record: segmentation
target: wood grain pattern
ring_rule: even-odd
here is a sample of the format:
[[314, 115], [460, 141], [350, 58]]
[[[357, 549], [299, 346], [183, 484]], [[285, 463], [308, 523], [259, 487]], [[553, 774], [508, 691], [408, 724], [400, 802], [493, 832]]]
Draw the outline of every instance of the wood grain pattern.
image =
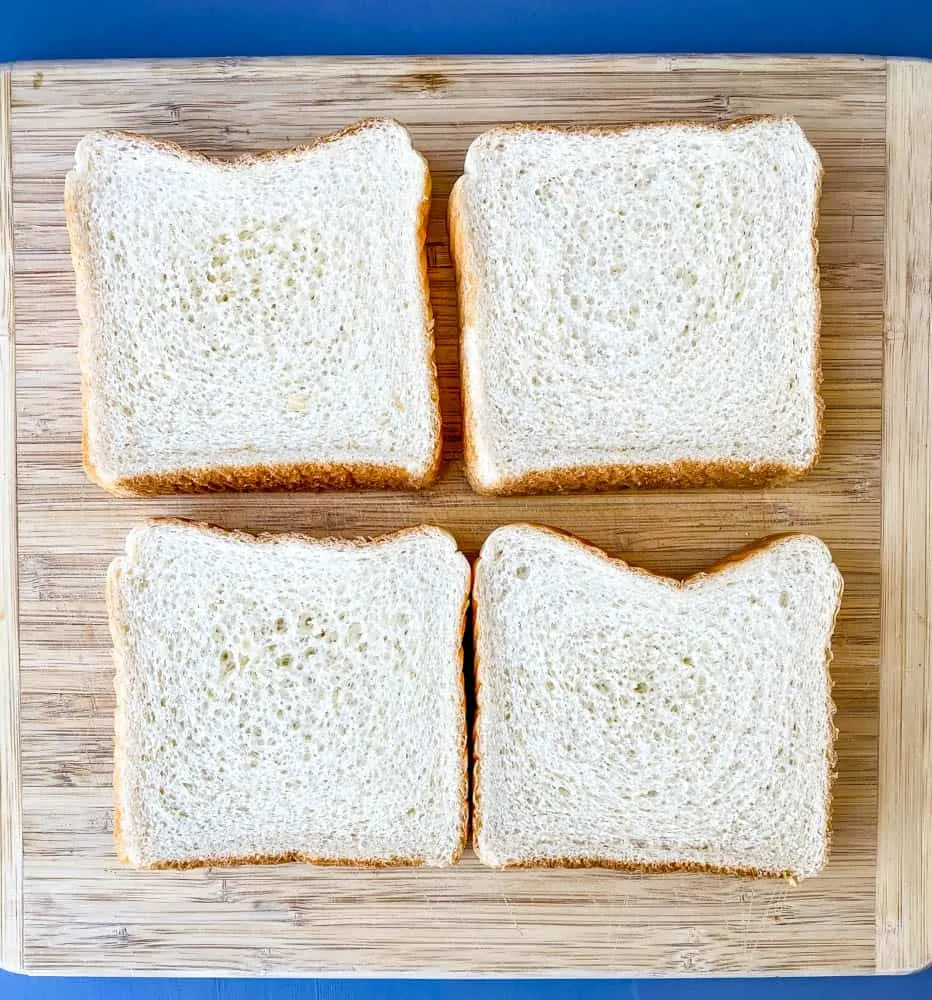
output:
[[[883, 386], [887, 68], [881, 59], [586, 58], [233, 60], [16, 66], [12, 80], [13, 215], [15, 247], [20, 729], [23, 965], [32, 971], [265, 974], [695, 974], [871, 971], [877, 966], [877, 892], [904, 893], [896, 879], [919, 872], [921, 841], [907, 870], [895, 871], [886, 851], [877, 865], [881, 552], [881, 409], [900, 385]], [[104, 571], [133, 522], [154, 513], [204, 518], [229, 527], [359, 535], [425, 522], [447, 526], [469, 555], [502, 522], [531, 519], [579, 534], [609, 551], [659, 572], [689, 574], [759, 536], [786, 529], [812, 530], [828, 542], [847, 581], [833, 664], [840, 733], [833, 858], [824, 876], [793, 889], [779, 883], [698, 876], [629, 876], [608, 872], [489, 872], [469, 857], [452, 871], [376, 872], [284, 868], [138, 874], [118, 867], [111, 832], [112, 675], [102, 589]], [[826, 423], [825, 456], [813, 475], [788, 487], [746, 493], [724, 491], [640, 492], [567, 497], [479, 498], [470, 493], [462, 475], [455, 291], [444, 222], [447, 197], [470, 141], [487, 126], [512, 120], [603, 123], [681, 118], [715, 121], [764, 112], [795, 114], [820, 153], [826, 169], [820, 228]], [[81, 469], [77, 322], [61, 187], [79, 137], [91, 128], [116, 127], [153, 134], [220, 156], [286, 146], [365, 116], [399, 117], [429, 161], [435, 183], [428, 251], [438, 346], [447, 467], [437, 487], [418, 494], [221, 495], [146, 501], [115, 500], [87, 481]], [[922, 960], [918, 895], [911, 893], [909, 919], [892, 936], [886, 967]], [[906, 749], [921, 712], [897, 715], [889, 697], [882, 732]], [[907, 843], [900, 824], [918, 818], [905, 803], [884, 801], [887, 844]], [[927, 658], [913, 664], [925, 679]]]
[[932, 131], [929, 127], [932, 96], [932, 64], [891, 62], [888, 72], [888, 180], [886, 266], [885, 388], [898, 387], [884, 393], [882, 634], [881, 663], [878, 874], [877, 885], [878, 969], [920, 968], [932, 959], [932, 678], [932, 579], [932, 463], [928, 441], [932, 428]]
[[11, 73], [0, 70], [0, 384], [3, 388], [0, 403], [0, 568], [0, 754], [0, 966], [16, 971], [22, 967], [22, 840], [19, 762], [19, 671], [16, 516], [16, 449], [15, 398], [13, 250], [11, 139], [10, 128], [11, 98]]

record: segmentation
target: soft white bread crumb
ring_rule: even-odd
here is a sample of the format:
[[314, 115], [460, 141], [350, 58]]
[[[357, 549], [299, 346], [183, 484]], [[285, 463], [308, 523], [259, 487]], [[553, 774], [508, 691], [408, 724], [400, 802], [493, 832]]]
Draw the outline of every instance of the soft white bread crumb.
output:
[[430, 179], [426, 164], [397, 122], [369, 121], [311, 146], [230, 162], [213, 161], [152, 139], [99, 132], [80, 140], [65, 188], [82, 330], [80, 354], [84, 388], [86, 465], [93, 478], [115, 492], [155, 492], [211, 486], [242, 488], [265, 485], [424, 485], [439, 468], [440, 428], [424, 250]]
[[122, 860], [137, 866], [189, 866], [227, 861], [296, 859], [352, 863], [445, 865], [454, 862], [462, 849], [467, 819], [462, 636], [471, 570], [449, 534], [423, 526], [367, 543], [316, 541], [298, 536], [246, 536], [182, 522], [156, 522], [129, 533], [125, 554], [110, 565], [108, 591], [116, 664], [116, 834]]
[[474, 487], [484, 492], [525, 492], [580, 487], [720, 482], [752, 485], [803, 474], [817, 461], [821, 430], [818, 275], [814, 235], [821, 178], [820, 160], [798, 125], [791, 119], [758, 119], [726, 128], [681, 124], [571, 131], [545, 126], [495, 128], [474, 140], [450, 202], [450, 224], [461, 302], [467, 470]]
[[828, 670], [829, 646], [843, 581], [824, 543], [809, 535], [783, 536], [717, 569], [681, 583], [632, 568], [570, 538], [530, 526], [516, 525], [495, 530], [484, 544], [475, 570], [474, 603], [478, 711], [475, 729], [474, 834], [476, 850], [485, 864], [603, 864], [636, 868], [697, 868], [802, 877], [816, 875], [827, 861], [834, 730]]

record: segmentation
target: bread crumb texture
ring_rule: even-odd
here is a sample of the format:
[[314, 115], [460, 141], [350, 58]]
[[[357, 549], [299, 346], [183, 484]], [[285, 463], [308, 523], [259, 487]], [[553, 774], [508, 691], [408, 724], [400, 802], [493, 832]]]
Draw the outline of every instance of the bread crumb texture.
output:
[[625, 482], [618, 470], [630, 467], [634, 483], [657, 467], [673, 466], [669, 480], [709, 463], [723, 480], [759, 467], [772, 475], [803, 472], [817, 459], [820, 437], [818, 330], [820, 308], [814, 235], [821, 178], [820, 160], [798, 125], [790, 119], [759, 119], [725, 129], [679, 124], [583, 131], [527, 126], [491, 130], [471, 144], [456, 199], [457, 263], [463, 314], [470, 471], [477, 488], [495, 491], [551, 469], [571, 483], [574, 469], [591, 469], [586, 485]]
[[696, 867], [802, 877], [816, 875], [827, 861], [834, 728], [828, 671], [829, 645], [843, 580], [823, 542], [811, 536], [786, 536], [718, 570], [681, 583], [633, 569], [571, 539], [527, 526], [508, 526], [492, 533], [483, 547], [475, 578], [478, 713], [475, 735], [477, 766], [474, 830], [479, 857], [489, 865], [602, 863], [647, 868]]
[[126, 554], [112, 563], [109, 580], [111, 622], [117, 658], [116, 803], [122, 826], [120, 847], [127, 861], [137, 866], [207, 864], [223, 859], [296, 858], [341, 862], [449, 864], [458, 856], [465, 830], [465, 730], [461, 652], [463, 614], [469, 583], [469, 567], [449, 534], [433, 528], [414, 529], [367, 544], [317, 542], [295, 536], [252, 538], [174, 521], [136, 529], [128, 536]]
[[312, 146], [231, 162], [212, 161], [170, 145], [116, 133], [94, 133], [79, 142], [66, 193], [82, 323], [81, 359], [85, 394], [88, 469], [106, 486], [190, 470], [235, 469], [317, 466], [357, 467], [380, 483], [379, 469], [399, 470], [413, 480], [431, 474], [440, 443], [430, 313], [423, 267], [424, 211], [430, 188], [427, 168], [400, 124], [374, 120]]

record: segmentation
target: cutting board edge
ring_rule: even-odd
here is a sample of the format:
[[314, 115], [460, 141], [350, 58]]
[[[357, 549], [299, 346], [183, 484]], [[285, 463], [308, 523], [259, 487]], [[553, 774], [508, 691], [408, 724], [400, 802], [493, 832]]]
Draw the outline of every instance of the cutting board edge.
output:
[[0, 967], [19, 972], [23, 966], [22, 880], [22, 831], [21, 780], [19, 762], [19, 676], [16, 470], [15, 337], [14, 328], [11, 115], [11, 71], [0, 67], [0, 328], [0, 380], [2, 387], [0, 398], [0, 590], [0, 654], [2, 661], [0, 668]]
[[[27, 963], [23, 966], [4, 970], [35, 978], [92, 977], [206, 979], [335, 979], [368, 980], [384, 979], [404, 981], [419, 980], [457, 981], [467, 979], [486, 981], [510, 981], [518, 978], [540, 982], [563, 979], [578, 980], [615, 979], [619, 980], [647, 978], [661, 980], [719, 979], [739, 981], [763, 979], [840, 978], [856, 975], [871, 976], [881, 974], [847, 965], [828, 965], [801, 971], [754, 971], [716, 970], [690, 974], [674, 968], [648, 973], [640, 966], [582, 969], [573, 966], [535, 971], [524, 966], [514, 970], [500, 968], [488, 969], [470, 963], [438, 969], [396, 970], [374, 967], [361, 968], [357, 965], [278, 966], [260, 973], [245, 967], [231, 971], [228, 965], [207, 966], [193, 970], [189, 967], [176, 969], [158, 965], [137, 965], [118, 969], [109, 964], [71, 963], [53, 966]], [[891, 975], [910, 975], [922, 969], [889, 970]]]
[[852, 53], [845, 54], [679, 53], [595, 53], [569, 55], [549, 54], [446, 54], [385, 56], [373, 55], [326, 55], [130, 58], [59, 60], [26, 60], [0, 64], [0, 69], [25, 74], [48, 71], [61, 72], [86, 70], [89, 66], [104, 73], [109, 66], [142, 74], [168, 66], [216, 75], [218, 70], [224, 75], [249, 74], [251, 69], [292, 73], [296, 65], [313, 65], [318, 71], [330, 67], [341, 73], [348, 64], [363, 71], [369, 67], [381, 76], [391, 69], [401, 75], [416, 71], [444, 66], [453, 69], [466, 66], [473, 70], [496, 72], [505, 64], [546, 70], [548, 66], [566, 68], [569, 62], [576, 69], [590, 67], [602, 69], [609, 65], [621, 72], [668, 72], [701, 70], [778, 71], [784, 69], [798, 72], [800, 65], [812, 64], [830, 70], [880, 68], [895, 60], [882, 56]]
[[932, 852], [927, 831], [932, 823], [932, 775], [923, 772], [923, 759], [932, 760], [932, 598], [929, 576], [932, 565], [932, 463], [927, 442], [932, 425], [932, 318], [929, 264], [932, 256], [932, 136], [927, 127], [932, 114], [932, 61], [890, 60], [887, 71], [887, 194], [886, 199], [882, 480], [882, 540], [879, 789], [876, 912], [877, 968], [879, 972], [917, 971], [932, 962]]

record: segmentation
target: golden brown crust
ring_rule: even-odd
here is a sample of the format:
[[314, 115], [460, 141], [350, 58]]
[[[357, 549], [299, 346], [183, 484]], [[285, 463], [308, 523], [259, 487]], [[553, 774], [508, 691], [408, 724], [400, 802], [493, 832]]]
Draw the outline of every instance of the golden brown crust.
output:
[[[604, 550], [567, 532], [528, 522], [518, 522], [508, 526], [544, 532], [571, 543], [618, 568], [660, 581], [678, 589], [685, 589], [698, 580], [712, 576], [745, 562], [787, 539], [807, 536], [799, 532], [782, 532], [759, 539], [737, 550], [703, 570], [680, 579], [655, 573], [642, 567], [633, 566], [623, 559], [609, 556]], [[794, 883], [801, 877], [792, 871], [774, 871], [686, 862], [661, 863], [624, 861], [607, 858], [538, 858], [506, 863], [503, 868], [580, 868], [593, 867], [650, 873], [699, 872], [757, 878], [782, 878]], [[472, 801], [473, 811], [473, 846], [478, 856], [479, 831], [481, 826], [480, 757], [478, 750], [478, 726], [481, 710], [481, 688], [478, 578], [482, 557], [481, 552], [473, 568], [472, 604], [473, 608], [474, 680], [476, 703], [472, 734], [474, 780]], [[830, 671], [832, 653], [830, 641], [825, 650], [826, 690], [829, 732], [826, 750], [827, 780], [825, 806], [826, 821], [824, 859], [828, 860], [832, 836], [832, 784], [835, 776], [837, 729], [834, 724], [836, 708], [831, 696], [833, 683]], [[833, 633], [842, 598], [843, 579], [839, 573], [842, 588], [838, 594], [829, 639]]]
[[467, 843], [470, 813], [469, 792], [469, 738], [466, 725], [466, 704], [464, 666], [464, 652], [463, 641], [465, 636], [466, 618], [469, 606], [472, 586], [472, 571], [469, 567], [465, 592], [460, 614], [460, 623], [459, 627], [460, 643], [458, 660], [461, 691], [460, 708], [460, 729], [462, 745], [461, 770], [461, 813], [460, 817], [461, 831], [458, 846], [454, 853], [451, 863], [455, 864], [460, 860]]
[[105, 129], [97, 130], [90, 134], [119, 138], [164, 151], [179, 158], [216, 166], [226, 169], [233, 169], [257, 162], [279, 159], [304, 154], [323, 145], [342, 139], [375, 126], [392, 125], [405, 128], [400, 122], [390, 117], [369, 117], [350, 124], [332, 133], [314, 137], [307, 142], [283, 149], [267, 150], [262, 152], [241, 154], [231, 158], [210, 156], [191, 149], [171, 140], [162, 139], [118, 129]]
[[[89, 338], [97, 322], [91, 270], [92, 255], [75, 188], [77, 183], [73, 173], [67, 175], [65, 185], [65, 213], [76, 279], [76, 295], [79, 318], [79, 359], [81, 374], [82, 420], [82, 460], [88, 478], [117, 496], [149, 496], [218, 491], [301, 490], [324, 489], [423, 489], [438, 479], [442, 464], [442, 424], [426, 248], [431, 192], [431, 178], [428, 162], [412, 145], [424, 166], [424, 189], [418, 212], [419, 273], [424, 305], [424, 336], [430, 396], [434, 413], [434, 445], [431, 460], [421, 473], [413, 474], [402, 467], [369, 463], [289, 463], [168, 469], [149, 474], [111, 480], [102, 475], [91, 458], [89, 438], [90, 360], [87, 356]], [[242, 155], [232, 160], [210, 157], [173, 142], [114, 129], [102, 130], [96, 134], [116, 137], [161, 150], [179, 158], [235, 170], [259, 161], [302, 155], [315, 148], [375, 126], [390, 124], [404, 129], [400, 122], [390, 118], [367, 118], [336, 132], [287, 149]]]
[[294, 531], [288, 532], [247, 531], [240, 529], [228, 529], [209, 522], [173, 516], [160, 516], [148, 517], [144, 523], [149, 526], [172, 525], [195, 528], [202, 531], [253, 543], [272, 543], [284, 541], [297, 541], [310, 543], [316, 546], [339, 548], [352, 548], [373, 547], [394, 542], [406, 536], [435, 532], [447, 536], [456, 546], [456, 540], [452, 533], [445, 528], [426, 524], [411, 526], [371, 536], [340, 537], [336, 536], [319, 537], [307, 532]]
[[473, 638], [473, 662], [474, 696], [475, 700], [470, 742], [472, 754], [473, 773], [471, 811], [472, 831], [472, 843], [475, 853], [479, 858], [479, 841], [482, 820], [481, 805], [481, 757], [478, 746], [478, 736], [481, 707], [481, 665], [479, 653], [480, 646], [479, 607], [478, 587], [479, 571], [482, 559], [481, 554], [474, 563], [472, 569], [472, 586], [471, 591]]
[[75, 189], [76, 180], [70, 171], [66, 176], [64, 198], [65, 215], [75, 275], [76, 302], [79, 319], [78, 351], [81, 387], [82, 445], [82, 463], [89, 477], [100, 484], [100, 477], [91, 459], [89, 449], [89, 412], [88, 399], [90, 394], [88, 344], [90, 330], [96, 325], [96, 314], [95, 303], [91, 288], [90, 267], [91, 255], [87, 232], [82, 222]]
[[617, 135], [628, 131], [675, 127], [689, 127], [698, 129], [724, 132], [763, 122], [795, 122], [791, 115], [761, 114], [740, 116], [726, 121], [706, 121], [698, 119], [666, 119], [647, 122], [624, 122], [600, 125], [582, 124], [560, 124], [546, 121], [538, 122], [528, 121], [511, 123], [492, 127], [482, 134], [518, 132], [553, 132], [563, 134], [594, 135]]
[[[126, 851], [122, 827], [122, 808], [117, 802], [114, 807], [114, 838], [116, 851], [119, 862], [124, 865], [132, 865]], [[118, 795], [118, 786], [116, 783], [116, 769], [114, 772], [114, 796]]]
[[278, 855], [259, 855], [243, 857], [223, 857], [185, 860], [181, 861], [159, 861], [137, 866], [141, 870], [188, 870], [207, 867], [235, 867], [249, 865], [273, 865], [299, 862], [317, 866], [375, 868], [419, 867], [425, 864], [424, 859], [419, 857], [409, 858], [393, 857], [386, 859], [360, 859], [328, 858], [305, 855], [298, 852], [289, 852]]
[[817, 236], [824, 174], [824, 169], [820, 157], [813, 208], [811, 243], [812, 249], [813, 283], [815, 298], [815, 311], [813, 335], [813, 390], [816, 407], [816, 436], [813, 457], [804, 473], [812, 469], [820, 460], [824, 436], [824, 401], [821, 390], [823, 379], [821, 359], [821, 325], [822, 321], [820, 271], [818, 260], [819, 244]]
[[[795, 467], [774, 463], [747, 463], [727, 461], [710, 462], [681, 460], [665, 464], [597, 465], [560, 468], [529, 472], [521, 476], [502, 479], [491, 489], [476, 480], [475, 468], [467, 467], [466, 473], [472, 490], [481, 495], [517, 495], [587, 491], [595, 492], [627, 487], [658, 489], [714, 486], [751, 489], [783, 484], [807, 475], [812, 466]], [[465, 453], [474, 459], [475, 451], [471, 446]]]
[[603, 858], [542, 858], [518, 862], [511, 862], [499, 867], [503, 870], [521, 868], [600, 868], [628, 872], [638, 872], [648, 874], [701, 873], [760, 879], [782, 879], [795, 884], [799, 878], [790, 871], [773, 871], [745, 867], [719, 866], [703, 863], [681, 862], [649, 862], [621, 861]]
[[[448, 228], [451, 252], [457, 279], [463, 407], [463, 440], [465, 471], [472, 490], [481, 495], [496, 496], [609, 490], [621, 488], [671, 488], [711, 486], [754, 489], [784, 484], [807, 475], [819, 461], [824, 433], [824, 404], [821, 394], [822, 379], [820, 345], [821, 318], [817, 232], [822, 182], [824, 171], [820, 161], [812, 222], [813, 280], [816, 296], [816, 313], [814, 327], [813, 389], [817, 407], [815, 445], [812, 458], [804, 467], [771, 462], [685, 461], [657, 464], [586, 465], [540, 470], [502, 479], [490, 487], [479, 481], [474, 408], [468, 390], [468, 370], [465, 348], [465, 331], [474, 317], [477, 279], [471, 259], [463, 206], [463, 176], [458, 179], [451, 192], [448, 207]], [[713, 123], [690, 120], [671, 120], [603, 126], [558, 125], [547, 123], [516, 123], [489, 130], [497, 133], [538, 131], [581, 134], [610, 135], [637, 129], [678, 126], [726, 131], [765, 121], [793, 121], [789, 116], [760, 115]]]
[[462, 437], [466, 477], [473, 490], [478, 493], [475, 472], [478, 462], [475, 445], [477, 435], [475, 425], [475, 413], [469, 387], [469, 368], [466, 350], [466, 330], [471, 324], [474, 310], [473, 269], [467, 259], [470, 245], [466, 237], [462, 202], [465, 177], [461, 176], [453, 185], [448, 201], [447, 224], [449, 248], [455, 271], [460, 334], [459, 347], [462, 410]]
[[124, 820], [121, 800], [123, 763], [122, 742], [120, 737], [121, 703], [121, 680], [125, 658], [125, 637], [122, 629], [119, 625], [120, 617], [114, 584], [115, 563], [111, 563], [105, 580], [105, 600], [108, 616], [108, 622], [112, 645], [112, 654], [114, 666], [114, 690], [116, 702], [116, 709], [114, 717], [114, 760], [112, 784], [112, 791], [114, 806], [113, 829], [116, 854], [121, 864], [131, 865], [128, 844], [129, 837]]
[[85, 463], [88, 475], [107, 490], [119, 496], [151, 496], [205, 492], [331, 489], [418, 489], [428, 485], [436, 473], [432, 469], [423, 477], [415, 477], [403, 468], [361, 463], [349, 464], [292, 463], [275, 465], [232, 466], [203, 468], [188, 468], [118, 479], [112, 483], [101, 479], [92, 465]]
[[431, 485], [439, 476], [442, 465], [442, 416], [436, 358], [436, 342], [433, 334], [434, 320], [430, 291], [427, 252], [427, 243], [432, 185], [432, 179], [426, 158], [415, 150], [424, 164], [425, 187], [419, 210], [418, 223], [418, 244], [420, 248], [419, 270], [425, 313], [424, 335], [425, 339], [425, 350], [428, 361], [430, 394], [434, 413], [434, 452], [430, 463], [424, 473], [414, 481], [411, 488], [419, 488]]
[[[142, 869], [166, 869], [183, 870], [205, 867], [234, 866], [300, 862], [317, 865], [378, 868], [423, 866], [426, 861], [422, 857], [377, 859], [355, 859], [314, 857], [296, 851], [278, 855], [192, 859], [181, 861], [158, 861], [136, 866], [129, 857], [128, 835], [121, 805], [122, 777], [122, 747], [115, 715], [113, 785], [114, 807], [114, 838], [117, 857], [121, 864]], [[161, 516], [147, 519], [147, 525], [178, 525], [258, 544], [282, 541], [301, 541], [329, 547], [369, 547], [392, 542], [409, 535], [440, 532], [456, 543], [454, 536], [445, 529], [428, 525], [413, 526], [370, 538], [320, 538], [301, 532], [276, 533], [264, 532], [254, 533], [176, 517]], [[458, 659], [460, 666], [462, 763], [460, 837], [449, 864], [458, 862], [466, 845], [469, 813], [465, 685], [463, 678], [463, 640], [471, 587], [471, 576], [468, 572], [460, 614]], [[126, 656], [123, 631], [120, 627], [112, 565], [107, 577], [105, 594], [115, 667], [114, 684], [119, 714], [121, 701], [120, 680]]]

